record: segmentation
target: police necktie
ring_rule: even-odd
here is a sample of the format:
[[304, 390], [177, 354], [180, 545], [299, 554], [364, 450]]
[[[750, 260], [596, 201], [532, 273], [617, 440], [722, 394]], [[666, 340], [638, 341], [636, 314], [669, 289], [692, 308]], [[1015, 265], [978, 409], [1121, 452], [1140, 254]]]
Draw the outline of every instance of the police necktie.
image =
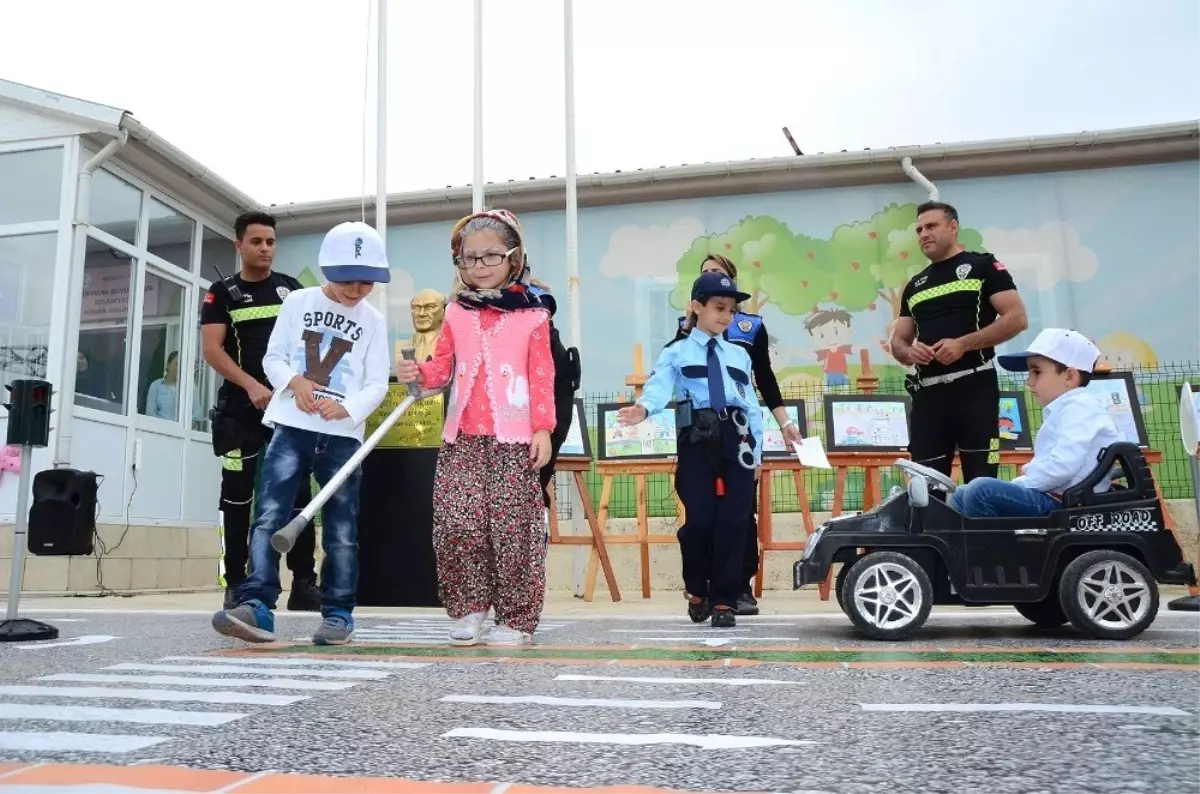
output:
[[711, 338], [707, 345], [707, 373], [710, 407], [719, 414], [723, 414], [727, 408], [725, 395], [724, 382], [719, 359], [717, 353], [717, 338]]

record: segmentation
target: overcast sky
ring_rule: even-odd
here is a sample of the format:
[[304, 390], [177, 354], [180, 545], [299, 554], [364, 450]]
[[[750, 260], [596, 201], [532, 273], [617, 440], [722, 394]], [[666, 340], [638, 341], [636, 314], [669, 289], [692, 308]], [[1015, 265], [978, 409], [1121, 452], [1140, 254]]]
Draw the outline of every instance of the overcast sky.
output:
[[[574, 0], [578, 171], [589, 172], [791, 154], [780, 127], [788, 125], [804, 152], [1049, 134], [1200, 119], [1200, 4], [1194, 0], [953, 0]], [[364, 78], [369, 73], [367, 193], [374, 194], [374, 40], [368, 33], [368, 0], [105, 0], [4, 0], [0, 77], [130, 110], [145, 124], [258, 200], [269, 203], [357, 196], [363, 192]], [[388, 189], [394, 192], [470, 183], [472, 175], [472, 0], [388, 0]], [[485, 179], [495, 181], [565, 173], [562, 0], [485, 0]]]

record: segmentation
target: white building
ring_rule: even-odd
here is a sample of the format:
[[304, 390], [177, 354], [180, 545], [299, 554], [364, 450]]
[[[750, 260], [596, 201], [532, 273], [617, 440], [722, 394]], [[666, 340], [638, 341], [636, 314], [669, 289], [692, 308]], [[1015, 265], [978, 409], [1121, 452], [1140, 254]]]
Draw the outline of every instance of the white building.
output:
[[[55, 384], [50, 447], [34, 452], [34, 471], [57, 465], [100, 473], [98, 515], [100, 564], [93, 558], [35, 557], [27, 560], [25, 591], [149, 588], [173, 588], [214, 584], [219, 546], [215, 526], [220, 467], [212, 452], [204, 406], [211, 405], [215, 384], [199, 353], [198, 306], [215, 273], [236, 270], [232, 223], [239, 212], [259, 205], [185, 155], [124, 111], [0, 80], [0, 376], [6, 384], [17, 378], [42, 377]], [[178, 358], [176, 415], [157, 415], [145, 402], [152, 383], [163, 377], [167, 357]], [[6, 471], [0, 478], [0, 522], [13, 522], [18, 475]], [[7, 583], [12, 533], [0, 532], [0, 579]]]
[[[27, 557], [24, 592], [215, 588], [219, 542], [216, 528], [220, 473], [205, 419], [217, 385], [200, 355], [198, 324], [200, 303], [210, 282], [237, 269], [232, 227], [238, 213], [263, 208], [279, 217], [281, 258], [295, 270], [310, 266], [322, 233], [338, 222], [359, 217], [359, 198], [263, 207], [154, 133], [125, 111], [0, 80], [0, 376], [5, 384], [19, 378], [45, 378], [56, 386], [50, 446], [34, 454], [34, 471], [60, 466], [100, 473], [96, 557]], [[728, 202], [713, 218], [731, 214], [739, 196], [787, 207], [780, 217], [822, 213], [837, 223], [854, 223], [889, 202], [923, 200], [925, 191], [907, 178], [900, 162], [911, 155], [925, 175], [962, 196], [994, 195], [997, 214], [1034, 202], [1054, 219], [1063, 195], [1103, 195], [1115, 205], [1127, 181], [1142, 174], [1139, 191], [1158, 184], [1180, 212], [1194, 207], [1196, 162], [1200, 157], [1200, 127], [1195, 121], [1153, 127], [1035, 138], [835, 153], [579, 176], [579, 204], [585, 219], [581, 263], [591, 306], [582, 319], [590, 390], [622, 382], [634, 342], [649, 346], [670, 328], [676, 313], [666, 302], [675, 282], [602, 275], [604, 244], [630, 223], [668, 223], [676, 216], [663, 207], [694, 198]], [[409, 334], [406, 287], [448, 284], [447, 223], [471, 211], [470, 186], [388, 196], [388, 235], [394, 274], [409, 272], [387, 290], [393, 339]], [[565, 287], [561, 220], [565, 179], [552, 177], [487, 185], [488, 198], [522, 214], [527, 241], [540, 276]], [[1042, 293], [1029, 308], [1043, 320], [1085, 321], [1075, 315], [1074, 283]], [[1194, 237], [1140, 265], [1194, 277]], [[178, 370], [174, 411], [157, 412], [145, 399], [171, 358]], [[12, 524], [17, 498], [17, 474], [0, 469], [0, 524]], [[608, 308], [633, 285], [637, 320], [613, 328]], [[0, 526], [0, 582], [8, 582], [12, 534]], [[1173, 224], [1156, 216], [1136, 232], [1145, 242]], [[1081, 199], [1062, 211], [1109, 225]], [[1194, 329], [1187, 344], [1164, 348], [1171, 358], [1194, 360]], [[705, 217], [706, 208], [688, 203], [686, 211]], [[1175, 317], [1195, 329], [1195, 313]], [[654, 289], [653, 313], [645, 289]], [[1179, 270], [1180, 256], [1193, 268]]]

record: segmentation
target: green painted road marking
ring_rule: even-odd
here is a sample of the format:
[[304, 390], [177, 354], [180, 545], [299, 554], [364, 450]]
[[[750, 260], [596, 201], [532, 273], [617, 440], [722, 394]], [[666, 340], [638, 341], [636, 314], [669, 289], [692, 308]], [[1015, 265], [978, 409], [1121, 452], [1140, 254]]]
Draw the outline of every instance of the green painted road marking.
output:
[[324, 646], [298, 645], [257, 651], [254, 655], [291, 654], [432, 657], [461, 658], [492, 658], [562, 660], [617, 660], [657, 662], [700, 662], [730, 659], [769, 663], [930, 663], [934, 662], [1084, 664], [1100, 665], [1134, 663], [1167, 665], [1200, 669], [1200, 653], [1138, 653], [1090, 653], [1086, 651], [1035, 652], [1023, 651], [1006, 652], [874, 651], [867, 650], [771, 651], [739, 650], [677, 650], [650, 648], [625, 649], [515, 648], [461, 648], [410, 646]]

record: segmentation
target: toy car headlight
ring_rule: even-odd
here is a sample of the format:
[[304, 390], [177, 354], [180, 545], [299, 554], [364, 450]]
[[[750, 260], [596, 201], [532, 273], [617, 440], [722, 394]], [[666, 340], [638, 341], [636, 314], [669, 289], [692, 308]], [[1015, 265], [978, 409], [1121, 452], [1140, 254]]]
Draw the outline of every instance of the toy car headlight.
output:
[[802, 556], [802, 560], [807, 560], [812, 554], [817, 543], [826, 531], [827, 526], [823, 524], [807, 539]]

